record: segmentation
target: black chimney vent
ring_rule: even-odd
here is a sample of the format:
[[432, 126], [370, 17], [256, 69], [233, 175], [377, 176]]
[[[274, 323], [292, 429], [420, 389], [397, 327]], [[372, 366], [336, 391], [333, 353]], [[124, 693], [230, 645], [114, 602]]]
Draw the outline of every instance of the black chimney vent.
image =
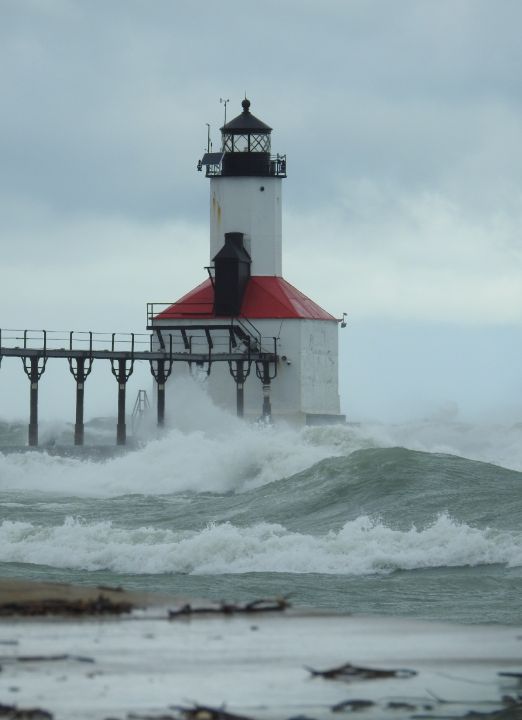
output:
[[225, 234], [225, 244], [213, 259], [215, 268], [214, 291], [214, 315], [219, 316], [236, 316], [240, 314], [244, 294], [250, 275], [251, 258], [244, 246], [242, 232], [230, 232]]

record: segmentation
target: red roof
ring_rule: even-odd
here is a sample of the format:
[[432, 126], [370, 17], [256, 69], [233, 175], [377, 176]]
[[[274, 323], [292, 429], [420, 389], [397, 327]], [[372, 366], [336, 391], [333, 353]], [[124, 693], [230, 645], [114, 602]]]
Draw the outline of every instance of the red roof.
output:
[[[281, 277], [269, 276], [256, 276], [249, 279], [243, 300], [241, 311], [241, 316], [251, 319], [270, 318], [281, 318], [335, 320], [335, 318]], [[155, 316], [154, 320], [210, 319], [216, 317], [213, 311], [214, 291], [209, 278], [165, 310]]]

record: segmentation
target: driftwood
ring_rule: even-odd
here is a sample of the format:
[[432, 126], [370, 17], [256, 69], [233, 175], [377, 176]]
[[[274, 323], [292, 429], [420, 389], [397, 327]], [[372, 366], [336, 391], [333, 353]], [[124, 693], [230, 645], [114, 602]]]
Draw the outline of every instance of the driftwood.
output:
[[230, 713], [224, 709], [224, 707], [217, 708], [201, 705], [195, 705], [192, 707], [184, 707], [180, 706], [172, 708], [177, 710], [181, 713], [181, 717], [185, 720], [252, 720], [252, 718], [246, 716]]
[[7, 720], [52, 720], [54, 716], [48, 711], [38, 708], [19, 708], [15, 705], [6, 705], [0, 704], [0, 718], [4, 718]]
[[177, 706], [171, 706], [178, 714], [174, 715], [144, 715], [131, 713], [127, 715], [128, 720], [253, 720], [251, 718], [241, 715], [230, 713], [223, 708], [215, 708], [196, 704], [191, 707]]
[[183, 605], [178, 608], [171, 609], [168, 613], [169, 619], [189, 616], [197, 614], [222, 614], [226, 615], [239, 614], [249, 614], [265, 612], [283, 611], [291, 606], [286, 596], [285, 597], [271, 599], [259, 599], [248, 603], [240, 604], [222, 602], [218, 605], [200, 606], [193, 606], [189, 603]]
[[[503, 696], [501, 701], [504, 705], [504, 708], [488, 712], [470, 711], [462, 715], [454, 715], [450, 716], [446, 715], [420, 714], [412, 715], [412, 720], [446, 720], [450, 717], [454, 720], [522, 720], [522, 697], [515, 698], [510, 696]], [[437, 702], [441, 704], [451, 704], [452, 701], [440, 698], [436, 698]], [[429, 690], [430, 695], [435, 696]]]
[[81, 616], [102, 615], [106, 614], [115, 615], [132, 612], [133, 607], [131, 603], [123, 601], [116, 602], [100, 593], [97, 598], [90, 600], [72, 600], [56, 598], [51, 598], [39, 600], [28, 600], [7, 602], [0, 604], [0, 617], [19, 615], [24, 616], [41, 616], [52, 615]]
[[96, 661], [92, 658], [84, 656], [78, 656], [67, 654], [61, 654], [59, 655], [36, 655], [32, 656], [28, 655], [10, 656], [0, 656], [0, 662], [4, 663], [11, 662], [56, 662], [68, 660], [73, 660], [78, 662], [93, 663]]
[[499, 710], [486, 713], [474, 712], [472, 711], [463, 716], [466, 720], [522, 720], [522, 701], [507, 697], [504, 697], [503, 700], [505, 707]]
[[[127, 720], [180, 720], [179, 716], [174, 716], [170, 714], [154, 715], [146, 715], [131, 713], [127, 714]], [[107, 718], [104, 720], [117, 720], [119, 719], [113, 718]]]
[[[417, 709], [417, 705], [401, 701], [389, 701], [386, 706], [388, 709], [397, 710], [415, 711]], [[432, 706], [428, 706], [424, 705], [422, 709], [432, 709]]]
[[403, 669], [385, 670], [372, 668], [360, 667], [347, 663], [337, 667], [322, 671], [307, 667], [306, 668], [314, 677], [317, 676], [327, 679], [346, 681], [359, 680], [368, 680], [398, 678], [409, 678], [418, 675], [416, 671], [408, 669]]
[[353, 699], [340, 702], [330, 708], [332, 712], [357, 711], [366, 709], [375, 705], [375, 702], [370, 700], [358, 699]]

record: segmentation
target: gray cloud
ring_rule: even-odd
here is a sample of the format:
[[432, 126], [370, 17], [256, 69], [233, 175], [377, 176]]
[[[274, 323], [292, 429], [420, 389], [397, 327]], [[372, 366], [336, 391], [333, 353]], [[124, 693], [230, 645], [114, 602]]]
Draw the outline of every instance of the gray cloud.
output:
[[274, 127], [273, 150], [288, 154], [289, 177], [285, 182], [285, 272], [288, 278], [335, 313], [345, 310], [369, 324], [395, 318], [407, 323], [520, 324], [522, 258], [520, 244], [522, 168], [520, 2], [509, 0], [494, 5], [487, 0], [323, 0], [268, 0], [261, 5], [225, 0], [218, 7], [201, 0], [94, 0], [88, 3], [77, 0], [0, 0], [0, 241], [4, 250], [0, 287], [1, 324], [143, 329], [144, 301], [175, 299], [202, 278], [207, 260], [208, 183], [194, 168], [206, 144], [206, 122], [210, 122], [215, 145], [223, 118], [219, 97], [229, 97], [228, 116], [237, 113], [245, 90], [252, 99], [252, 111]]
[[[0, 189], [46, 202], [64, 212], [131, 213], [138, 217], [197, 216], [198, 179], [193, 167], [205, 144], [205, 122], [212, 122], [216, 143], [222, 118], [219, 95], [231, 96], [230, 112], [236, 113], [243, 91], [252, 95], [254, 109], [275, 127], [274, 145], [288, 154], [293, 177], [288, 190], [291, 203], [326, 202], [340, 178], [384, 177], [403, 186], [447, 184], [455, 192], [477, 193], [481, 203], [502, 176], [503, 183], [520, 183], [520, 55], [517, 31], [522, 15], [520, 4], [506, 0], [501, 10], [484, 1], [372, 2], [287, 3], [269, 2], [257, 7], [229, 0], [219, 12], [209, 12], [208, 4], [189, 2], [120, 2], [4, 2], [1, 9], [0, 85], [3, 98]], [[488, 168], [487, 179], [477, 174], [477, 167]]]

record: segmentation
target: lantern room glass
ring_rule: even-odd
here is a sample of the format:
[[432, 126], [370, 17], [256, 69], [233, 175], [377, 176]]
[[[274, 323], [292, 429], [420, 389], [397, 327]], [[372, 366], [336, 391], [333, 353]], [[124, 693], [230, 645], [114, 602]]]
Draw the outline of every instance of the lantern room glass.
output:
[[263, 133], [249, 133], [245, 134], [223, 134], [223, 152], [270, 152], [270, 135]]

